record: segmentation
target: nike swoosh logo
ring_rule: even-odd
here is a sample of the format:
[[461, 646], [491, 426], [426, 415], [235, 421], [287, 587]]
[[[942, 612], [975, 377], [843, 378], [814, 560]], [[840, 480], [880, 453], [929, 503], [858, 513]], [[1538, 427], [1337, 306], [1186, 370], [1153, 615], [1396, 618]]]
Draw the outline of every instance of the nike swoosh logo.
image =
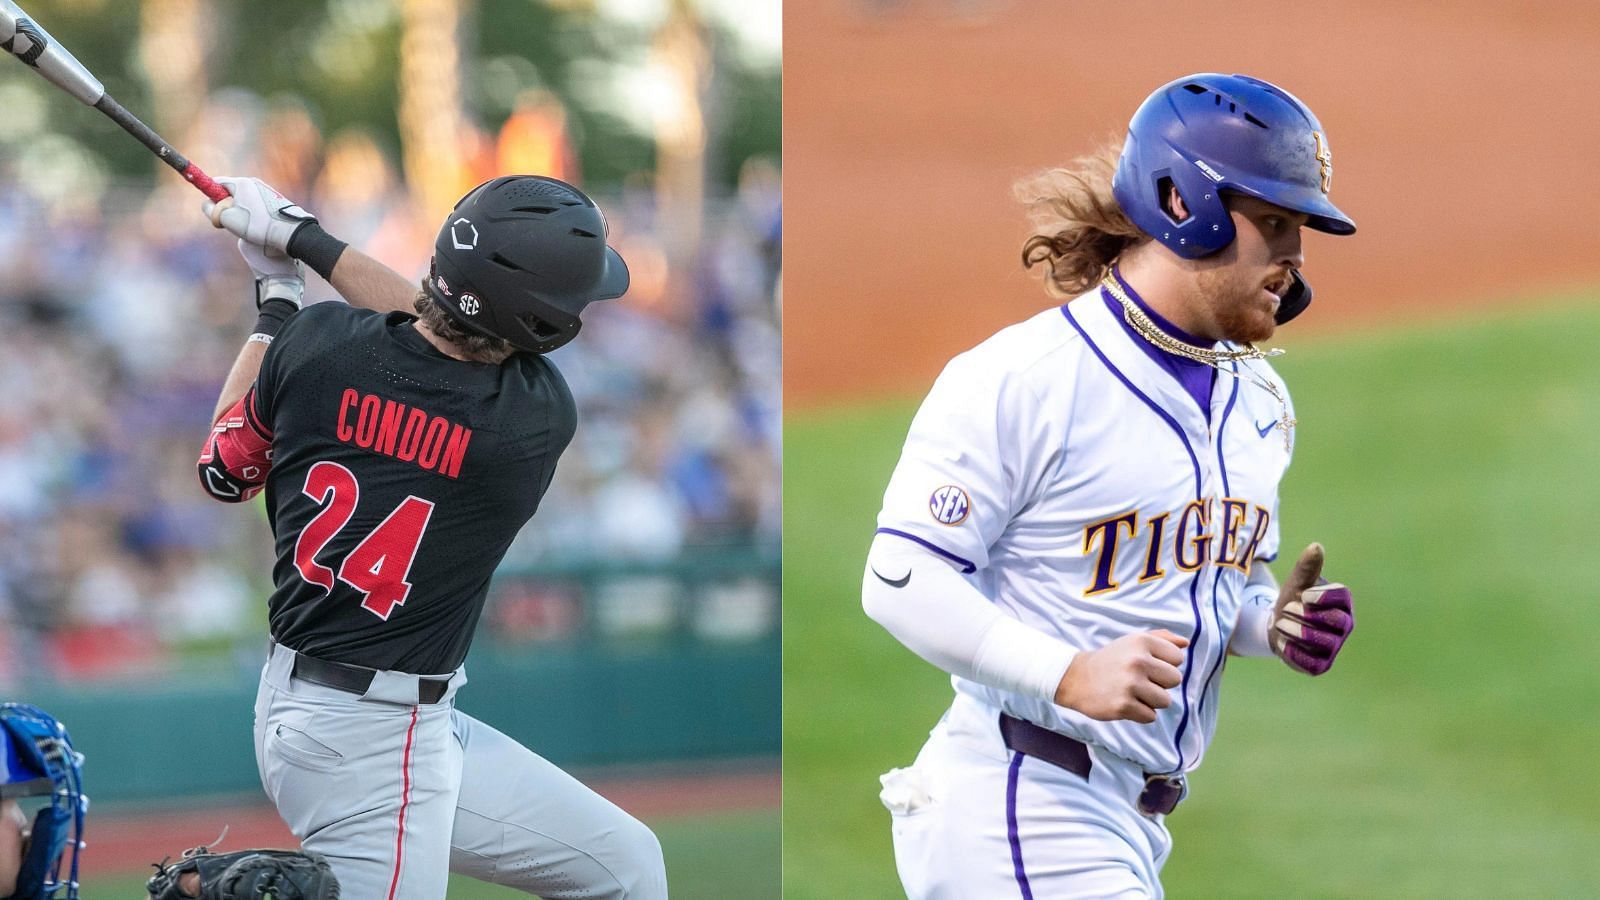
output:
[[904, 588], [909, 582], [911, 575], [910, 571], [903, 577], [897, 580], [888, 578], [879, 573], [875, 568], [872, 568], [873, 574], [885, 583], [894, 588]]
[[1278, 422], [1275, 420], [1270, 420], [1264, 425], [1258, 425], [1256, 426], [1259, 436], [1263, 438], [1267, 436], [1268, 432], [1277, 426]]

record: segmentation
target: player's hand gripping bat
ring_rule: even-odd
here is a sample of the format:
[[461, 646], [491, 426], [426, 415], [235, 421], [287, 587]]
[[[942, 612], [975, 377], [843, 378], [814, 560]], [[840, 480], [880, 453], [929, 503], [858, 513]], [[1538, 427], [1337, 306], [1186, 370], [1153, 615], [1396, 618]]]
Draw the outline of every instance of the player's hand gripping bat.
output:
[[11, 0], [0, 0], [0, 47], [71, 96], [103, 113], [132, 135], [214, 202], [223, 205], [231, 202], [228, 190], [214, 181], [108, 94], [101, 83], [90, 71]]

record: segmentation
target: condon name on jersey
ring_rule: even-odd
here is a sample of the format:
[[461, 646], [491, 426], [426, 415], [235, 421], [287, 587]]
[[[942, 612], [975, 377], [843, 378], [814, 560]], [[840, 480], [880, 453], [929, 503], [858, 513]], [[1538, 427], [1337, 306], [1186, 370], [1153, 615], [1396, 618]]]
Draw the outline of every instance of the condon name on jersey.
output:
[[457, 478], [472, 434], [471, 429], [422, 409], [349, 388], [343, 391], [338, 409], [335, 434], [339, 441], [407, 462], [453, 479]]

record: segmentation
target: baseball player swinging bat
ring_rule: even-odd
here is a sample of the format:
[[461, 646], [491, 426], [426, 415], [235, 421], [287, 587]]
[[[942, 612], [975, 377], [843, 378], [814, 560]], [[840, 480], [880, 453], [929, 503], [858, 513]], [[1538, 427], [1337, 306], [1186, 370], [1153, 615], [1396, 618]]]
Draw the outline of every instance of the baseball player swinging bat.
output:
[[108, 94], [102, 84], [90, 71], [11, 0], [0, 0], [0, 47], [71, 96], [103, 113], [146, 146], [158, 157], [219, 206], [231, 204], [230, 193]]

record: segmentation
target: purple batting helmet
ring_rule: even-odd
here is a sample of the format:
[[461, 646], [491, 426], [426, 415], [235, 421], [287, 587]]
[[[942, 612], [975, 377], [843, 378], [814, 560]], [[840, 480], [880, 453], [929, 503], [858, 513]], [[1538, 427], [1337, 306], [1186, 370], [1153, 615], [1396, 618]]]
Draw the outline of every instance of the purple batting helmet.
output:
[[[1246, 76], [1200, 73], [1175, 80], [1153, 92], [1133, 115], [1112, 185], [1115, 198], [1134, 225], [1181, 257], [1195, 259], [1221, 251], [1235, 239], [1235, 227], [1222, 198], [1224, 190], [1246, 195], [1307, 215], [1310, 228], [1339, 236], [1355, 233], [1355, 223], [1331, 202], [1332, 156], [1324, 129], [1309, 109], [1293, 95], [1267, 82]], [[1296, 284], [1277, 311], [1280, 325], [1299, 314], [1310, 303], [1311, 291], [1296, 272]], [[1168, 208], [1168, 192], [1176, 188], [1190, 216], [1178, 222]]]

